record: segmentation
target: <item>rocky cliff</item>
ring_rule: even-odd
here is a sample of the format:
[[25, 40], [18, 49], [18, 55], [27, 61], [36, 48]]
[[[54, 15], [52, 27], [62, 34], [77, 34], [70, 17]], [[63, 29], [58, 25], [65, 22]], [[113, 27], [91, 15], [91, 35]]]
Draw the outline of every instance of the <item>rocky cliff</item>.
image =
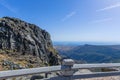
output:
[[48, 65], [55, 65], [59, 64], [59, 56], [56, 51], [53, 47], [52, 42], [50, 38], [50, 36], [48, 32], [33, 24], [31, 24], [16, 18], [6, 17], [2, 17], [4, 18], [0, 18], [0, 49], [1, 51], [5, 51], [6, 53], [7, 54], [14, 53], [13, 57], [15, 55], [23, 56], [26, 55], [30, 55], [36, 57], [37, 62], [41, 65], [42, 63]]

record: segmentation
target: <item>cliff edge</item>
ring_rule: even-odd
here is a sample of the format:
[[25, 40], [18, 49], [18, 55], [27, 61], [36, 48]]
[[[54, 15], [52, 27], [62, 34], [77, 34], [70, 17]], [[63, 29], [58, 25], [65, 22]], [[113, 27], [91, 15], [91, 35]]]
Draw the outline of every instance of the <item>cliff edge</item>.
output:
[[[52, 42], [50, 36], [50, 34], [48, 32], [33, 24], [31, 24], [16, 18], [6, 17], [2, 17], [4, 18], [0, 18], [0, 53], [6, 52], [4, 53], [8, 54], [13, 57], [13, 56], [18, 55], [20, 55], [16, 57], [19, 58], [21, 56], [25, 57], [23, 56], [29, 55], [35, 57], [37, 62], [41, 67], [42, 64], [49, 65], [58, 65], [60, 62], [60, 58], [57, 52], [53, 47]], [[34, 59], [32, 58], [28, 57], [30, 58], [28, 59]]]

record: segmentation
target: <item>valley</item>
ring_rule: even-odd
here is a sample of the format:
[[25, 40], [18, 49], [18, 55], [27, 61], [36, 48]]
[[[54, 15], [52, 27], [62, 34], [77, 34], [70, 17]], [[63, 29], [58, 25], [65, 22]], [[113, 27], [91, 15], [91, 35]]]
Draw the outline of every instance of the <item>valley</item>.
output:
[[80, 46], [76, 45], [77, 46], [73, 45], [75, 46], [69, 45], [55, 45], [55, 47], [58, 51], [60, 55], [64, 58], [71, 58], [75, 60], [82, 61], [88, 63], [109, 63], [116, 62], [114, 63], [119, 62], [120, 62], [120, 45], [92, 45], [87, 44], [83, 45], [78, 45]]

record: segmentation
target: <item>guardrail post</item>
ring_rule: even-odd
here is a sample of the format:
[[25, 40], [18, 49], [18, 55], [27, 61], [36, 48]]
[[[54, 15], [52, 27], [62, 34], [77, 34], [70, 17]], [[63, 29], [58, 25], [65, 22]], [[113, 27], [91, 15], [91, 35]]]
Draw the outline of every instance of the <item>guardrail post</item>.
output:
[[64, 59], [62, 63], [62, 67], [66, 69], [65, 70], [61, 72], [61, 75], [64, 77], [69, 77], [69, 80], [71, 80], [70, 77], [71, 76], [74, 74], [74, 70], [71, 69], [74, 64], [74, 61], [71, 59]]
[[45, 73], [45, 78], [48, 78], [48, 73]]

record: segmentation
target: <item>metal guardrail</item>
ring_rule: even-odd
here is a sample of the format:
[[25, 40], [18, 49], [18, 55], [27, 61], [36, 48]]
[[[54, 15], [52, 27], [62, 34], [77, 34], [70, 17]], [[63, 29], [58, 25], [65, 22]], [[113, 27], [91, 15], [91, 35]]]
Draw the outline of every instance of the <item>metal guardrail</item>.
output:
[[91, 78], [102, 77], [115, 76], [119, 76], [120, 75], [120, 71], [116, 71], [112, 72], [99, 72], [89, 73], [85, 73], [78, 75], [73, 75], [69, 77], [66, 77], [62, 76], [64, 77], [58, 76], [60, 77], [55, 77], [48, 79], [44, 79], [47, 80], [69, 80], [80, 79]]
[[[94, 64], [74, 64], [72, 60], [66, 60], [68, 61], [64, 61], [63, 65], [57, 66], [44, 67], [36, 68], [25, 69], [17, 70], [16, 70], [0, 71], [0, 79], [4, 79], [12, 77], [22, 76], [29, 75], [44, 73], [53, 72], [59, 71], [63, 71], [64, 73], [64, 74], [60, 76], [63, 76], [61, 77], [58, 76], [50, 79], [48, 80], [53, 80], [57, 79], [55, 80], [60, 80], [60, 78], [63, 78], [63, 79], [62, 80], [65, 78], [66, 78], [65, 80], [68, 80], [66, 79], [68, 78], [69, 78], [69, 79], [70, 80], [71, 77], [71, 79], [88, 78], [97, 77], [114, 76], [120, 75], [120, 71], [106, 72], [88, 73], [90, 74], [86, 73], [88, 74], [73, 75], [73, 73], [68, 71], [70, 71], [76, 69], [74, 70], [81, 69], [86, 69], [101, 68], [109, 68], [116, 67], [120, 67], [120, 63], [110, 63]], [[70, 74], [66, 74], [67, 72]], [[68, 76], [66, 77], [64, 76]]]

